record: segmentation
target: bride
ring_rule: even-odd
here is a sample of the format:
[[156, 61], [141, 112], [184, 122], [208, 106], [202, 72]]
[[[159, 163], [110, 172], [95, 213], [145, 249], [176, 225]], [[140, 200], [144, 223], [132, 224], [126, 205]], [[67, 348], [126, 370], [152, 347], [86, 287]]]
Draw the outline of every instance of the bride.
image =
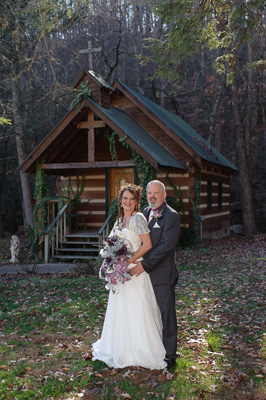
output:
[[[93, 353], [93, 360], [100, 360], [106, 363], [109, 367], [120, 368], [131, 366], [139, 366], [151, 369], [162, 369], [166, 367], [165, 356], [165, 349], [162, 342], [162, 325], [160, 312], [155, 297], [149, 275], [144, 271], [139, 277], [132, 276], [130, 280], [120, 285], [116, 294], [110, 289], [109, 298], [101, 338], [92, 345]], [[119, 215], [110, 235], [116, 230], [121, 230], [127, 240], [128, 249], [133, 253], [132, 259], [128, 259], [129, 269], [152, 247], [147, 222], [143, 214], [139, 212], [139, 208], [142, 189], [137, 185], [128, 184], [121, 189], [119, 196]]]

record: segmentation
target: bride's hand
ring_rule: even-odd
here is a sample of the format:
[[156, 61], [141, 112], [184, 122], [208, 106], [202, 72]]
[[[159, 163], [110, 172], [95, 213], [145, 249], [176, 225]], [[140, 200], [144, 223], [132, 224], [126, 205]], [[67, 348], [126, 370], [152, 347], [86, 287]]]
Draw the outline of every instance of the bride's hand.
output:
[[136, 265], [130, 269], [130, 271], [131, 275], [135, 275], [137, 277], [143, 273], [144, 271], [143, 267], [142, 266], [141, 262], [136, 262]]
[[130, 259], [127, 259], [127, 263], [128, 265], [132, 263], [133, 263], [133, 259], [132, 258], [128, 258]]

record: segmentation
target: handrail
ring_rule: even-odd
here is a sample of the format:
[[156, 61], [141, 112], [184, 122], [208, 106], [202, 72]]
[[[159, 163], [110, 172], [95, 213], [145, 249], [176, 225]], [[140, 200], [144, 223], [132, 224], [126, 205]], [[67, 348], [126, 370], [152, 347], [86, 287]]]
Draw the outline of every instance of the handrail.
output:
[[101, 235], [103, 231], [109, 222], [112, 216], [112, 214], [110, 214], [106, 219], [98, 232], [98, 235]]
[[99, 240], [99, 253], [102, 246], [103, 242], [104, 241], [106, 240], [108, 235], [109, 235], [109, 222], [112, 216], [112, 214], [110, 214], [106, 219], [103, 224], [101, 228], [100, 228], [98, 232]]
[[66, 215], [68, 206], [66, 203], [63, 208], [60, 211], [52, 222], [47, 228], [44, 233], [44, 259], [45, 263], [49, 263], [49, 258], [50, 248], [51, 246], [51, 251], [53, 257], [55, 252], [56, 251], [54, 250], [58, 248], [59, 242], [59, 241], [63, 241], [64, 238], [65, 240], [67, 228], [67, 217]]
[[68, 206], [67, 203], [60, 211], [52, 222], [47, 228], [44, 232], [45, 235], [49, 233], [49, 232], [52, 228], [57, 222], [64, 213]]

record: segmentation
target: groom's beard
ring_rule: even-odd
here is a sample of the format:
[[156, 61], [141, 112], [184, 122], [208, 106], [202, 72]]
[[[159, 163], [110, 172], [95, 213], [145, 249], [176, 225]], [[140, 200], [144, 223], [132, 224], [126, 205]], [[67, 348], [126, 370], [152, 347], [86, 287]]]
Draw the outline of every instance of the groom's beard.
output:
[[149, 207], [153, 209], [156, 209], [158, 206], [158, 202], [156, 200], [154, 201], [151, 200], [149, 203]]

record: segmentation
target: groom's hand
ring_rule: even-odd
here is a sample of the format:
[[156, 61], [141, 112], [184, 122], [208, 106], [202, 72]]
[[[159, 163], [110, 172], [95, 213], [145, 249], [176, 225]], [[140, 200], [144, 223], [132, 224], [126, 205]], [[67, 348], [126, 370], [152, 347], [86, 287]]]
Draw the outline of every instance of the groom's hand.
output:
[[131, 275], [133, 275], [137, 277], [143, 273], [144, 271], [144, 270], [140, 261], [136, 262], [137, 265], [131, 268], [130, 271]]

